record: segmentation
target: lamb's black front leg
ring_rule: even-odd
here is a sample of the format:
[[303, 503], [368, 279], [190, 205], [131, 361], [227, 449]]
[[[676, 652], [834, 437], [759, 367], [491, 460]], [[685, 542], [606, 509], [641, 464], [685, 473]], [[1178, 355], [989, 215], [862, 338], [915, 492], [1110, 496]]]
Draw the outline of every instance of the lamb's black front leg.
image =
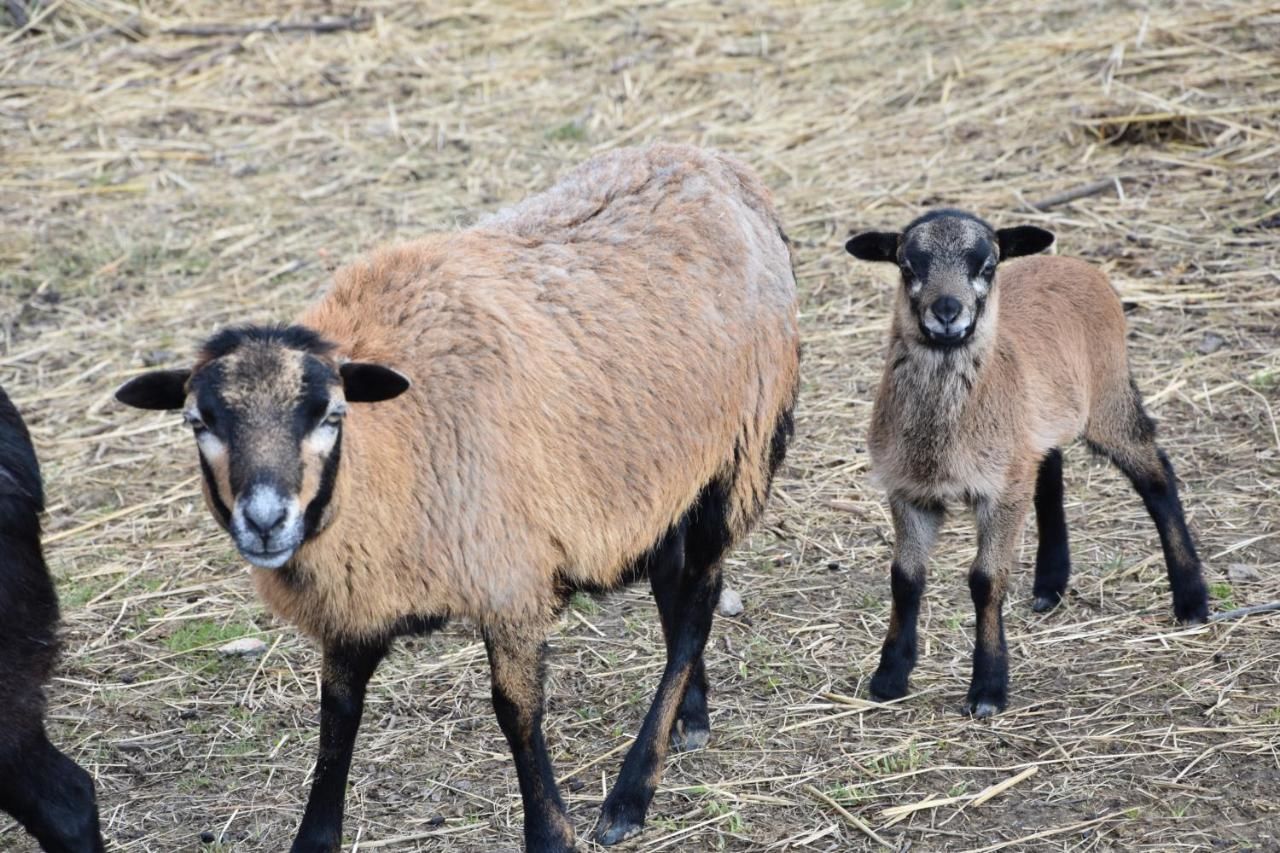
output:
[[925, 585], [927, 560], [944, 517], [943, 507], [939, 504], [922, 504], [894, 495], [889, 498], [895, 531], [894, 555], [891, 570], [892, 607], [888, 632], [882, 648], [879, 666], [871, 680], [869, 689], [872, 696], [881, 699], [896, 699], [907, 695], [909, 675], [917, 660], [917, 619]]
[[320, 735], [320, 747], [311, 790], [302, 823], [291, 849], [293, 853], [333, 853], [340, 849], [346, 788], [354, 744], [362, 716], [367, 683], [389, 649], [386, 641], [375, 643], [333, 643], [325, 648], [322, 676]]
[[1032, 494], [1012, 489], [1009, 494], [994, 498], [980, 498], [975, 505], [978, 534], [977, 554], [969, 574], [969, 585], [977, 619], [972, 678], [965, 709], [975, 717], [987, 717], [1005, 709], [1007, 704], [1008, 672], [1007, 649], [1002, 614], [1008, 576], [1025, 519], [1032, 502]]
[[511, 749], [521, 792], [525, 819], [525, 853], [571, 853], [574, 849], [574, 832], [561, 799], [542, 731], [544, 708], [543, 681], [543, 660], [545, 652], [545, 629], [541, 626], [490, 626], [484, 633], [492, 677], [492, 699], [497, 719]]

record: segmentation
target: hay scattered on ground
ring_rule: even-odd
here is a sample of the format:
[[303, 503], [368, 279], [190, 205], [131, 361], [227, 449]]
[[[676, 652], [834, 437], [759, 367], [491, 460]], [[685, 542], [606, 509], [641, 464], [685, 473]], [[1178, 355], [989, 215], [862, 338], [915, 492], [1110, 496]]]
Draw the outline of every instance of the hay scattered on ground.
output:
[[[51, 696], [55, 738], [97, 776], [108, 842], [117, 851], [192, 850], [204, 832], [218, 850], [283, 850], [300, 817], [316, 742], [317, 653], [263, 614], [231, 549], [200, 504], [189, 440], [170, 418], [123, 411], [109, 399], [115, 384], [144, 365], [183, 361], [198, 338], [224, 322], [289, 318], [322, 286], [329, 268], [376, 243], [461, 224], [539, 188], [594, 151], [661, 138], [720, 146], [747, 158], [773, 186], [798, 247], [806, 371], [797, 441], [763, 529], [730, 560], [729, 576], [748, 604], [744, 618], [718, 621], [709, 655], [715, 735], [710, 751], [672, 758], [645, 833], [627, 850], [833, 850], [887, 846], [920, 850], [1270, 850], [1280, 842], [1280, 617], [1273, 613], [1186, 631], [1173, 626], [1154, 532], [1120, 477], [1076, 447], [1067, 456], [1075, 579], [1065, 607], [1046, 618], [1029, 612], [1029, 570], [1018, 574], [1008, 610], [1014, 705], [994, 722], [975, 723], [955, 713], [966, 686], [973, 620], [961, 569], [972, 556], [970, 525], [958, 520], [939, 547], [923, 621], [924, 652], [909, 699], [880, 708], [861, 700], [886, 624], [889, 521], [868, 477], [863, 441], [892, 284], [841, 251], [850, 229], [899, 225], [925, 205], [948, 203], [1055, 229], [1061, 251], [1104, 262], [1129, 306], [1135, 369], [1180, 474], [1219, 610], [1280, 599], [1280, 8], [1265, 2], [1184, 2], [1158, 9], [1127, 3], [700, 3], [482, 4], [167, 2], [16, 0], [23, 26], [0, 31], [0, 380], [28, 414], [49, 483], [48, 550], [66, 608], [67, 655]], [[479, 851], [519, 848], [521, 816], [514, 774], [490, 710], [482, 647], [461, 625], [435, 638], [409, 641], [376, 678], [352, 776], [347, 835], [363, 849]], [[553, 644], [547, 731], [576, 826], [585, 838], [661, 671], [659, 626], [643, 589], [575, 604]], [[211, 650], [237, 636], [262, 636], [270, 650], [257, 660], [223, 659]], [[34, 849], [6, 822], [0, 847]]]

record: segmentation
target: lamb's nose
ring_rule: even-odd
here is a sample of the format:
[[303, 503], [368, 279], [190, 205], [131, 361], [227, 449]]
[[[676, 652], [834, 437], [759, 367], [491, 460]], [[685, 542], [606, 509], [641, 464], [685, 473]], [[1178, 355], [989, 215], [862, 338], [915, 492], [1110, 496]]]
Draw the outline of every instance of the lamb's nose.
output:
[[956, 319], [961, 314], [963, 307], [959, 300], [953, 297], [947, 296], [943, 296], [933, 302], [931, 306], [931, 311], [944, 325], [948, 325]]

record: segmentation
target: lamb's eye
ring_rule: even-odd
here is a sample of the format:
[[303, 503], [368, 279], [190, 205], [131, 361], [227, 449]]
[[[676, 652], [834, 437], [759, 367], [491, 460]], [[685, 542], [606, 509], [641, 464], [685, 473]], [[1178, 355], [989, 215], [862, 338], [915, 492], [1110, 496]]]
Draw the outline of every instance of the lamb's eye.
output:
[[993, 260], [988, 260], [980, 272], [981, 277], [990, 279], [995, 271], [996, 265]]
[[324, 425], [336, 427], [341, 423], [345, 413], [344, 409], [332, 411], [324, 417], [322, 422]]
[[209, 428], [197, 413], [190, 412], [186, 412], [183, 416], [185, 423], [193, 429], [198, 434], [205, 431]]

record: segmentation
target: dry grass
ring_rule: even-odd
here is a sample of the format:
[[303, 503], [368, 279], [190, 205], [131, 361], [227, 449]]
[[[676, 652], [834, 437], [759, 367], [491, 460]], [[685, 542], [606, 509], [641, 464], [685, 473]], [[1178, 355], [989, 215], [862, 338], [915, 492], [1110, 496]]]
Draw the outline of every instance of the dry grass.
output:
[[[292, 3], [271, 5], [289, 22], [353, 15], [332, 32], [217, 30], [183, 36], [175, 27], [269, 23], [268, 3], [17, 0], [37, 7], [27, 28], [0, 30], [0, 379], [30, 418], [51, 494], [48, 551], [66, 607], [67, 653], [51, 699], [55, 737], [97, 776], [109, 843], [117, 851], [191, 850], [205, 831], [212, 850], [283, 850], [300, 816], [314, 749], [318, 654], [263, 614], [229, 545], [200, 504], [190, 441], [172, 418], [122, 411], [110, 391], [143, 364], [183, 361], [200, 337], [224, 322], [289, 318], [322, 286], [328, 268], [378, 242], [456, 225], [541, 187], [593, 151], [660, 137], [721, 146], [750, 160], [774, 187], [798, 249], [806, 354], [798, 439], [764, 529], [731, 559], [730, 578], [748, 602], [745, 618], [718, 621], [709, 653], [715, 734], [710, 751], [671, 759], [646, 832], [630, 850], [844, 850], [866, 846], [922, 850], [1275, 850], [1280, 840], [1280, 618], [1274, 613], [1183, 631], [1172, 625], [1154, 531], [1123, 481], [1077, 448], [1067, 455], [1075, 579], [1067, 605], [1045, 618], [1029, 612], [1029, 571], [1019, 573], [1008, 609], [1014, 705], [988, 724], [955, 713], [966, 684], [973, 620], [961, 568], [972, 555], [968, 522], [956, 522], [940, 547], [922, 626], [926, 646], [910, 698], [886, 708], [859, 700], [886, 625], [888, 524], [862, 445], [891, 293], [887, 276], [849, 260], [840, 246], [851, 228], [900, 225], [923, 205], [947, 202], [1056, 230], [1062, 251], [1105, 262], [1131, 309], [1133, 361], [1177, 466], [1219, 609], [1280, 599], [1280, 53], [1280, 8], [1266, 1], [1145, 3], [927, 3], [597, 2], [548, 11], [535, 4]], [[488, 704], [483, 652], [468, 627], [405, 645], [376, 678], [352, 776], [347, 835], [364, 849], [477, 851], [519, 847], [521, 817], [513, 770]], [[576, 605], [553, 642], [548, 733], [580, 836], [586, 834], [656, 683], [661, 661], [657, 620], [642, 589]], [[245, 633], [264, 636], [271, 651], [258, 661], [224, 660], [209, 650]], [[1040, 200], [1113, 176], [1122, 188], [1036, 211]], [[33, 849], [7, 822], [0, 848]], [[1237, 563], [1258, 573], [1254, 582], [1227, 579]]]

